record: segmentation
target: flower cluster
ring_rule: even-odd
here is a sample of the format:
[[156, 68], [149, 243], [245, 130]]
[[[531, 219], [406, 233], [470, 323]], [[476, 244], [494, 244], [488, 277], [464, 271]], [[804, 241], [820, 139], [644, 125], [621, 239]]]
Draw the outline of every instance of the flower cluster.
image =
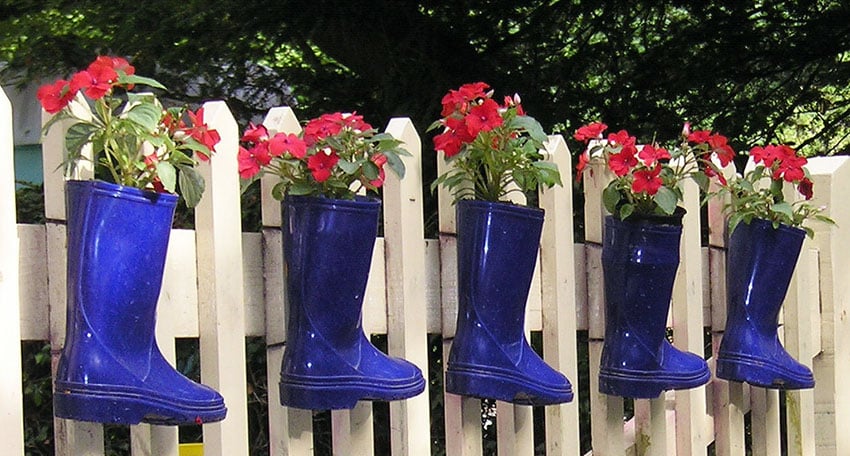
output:
[[73, 120], [65, 136], [67, 155], [65, 161], [66, 174], [70, 174], [82, 160], [88, 160], [83, 153], [85, 146], [92, 145], [96, 176], [123, 185], [163, 192], [180, 193], [190, 208], [197, 204], [204, 190], [204, 181], [194, 168], [195, 158], [207, 160], [220, 140], [218, 133], [206, 125], [203, 119], [203, 108], [193, 112], [184, 107], [164, 108], [154, 95], [128, 92], [138, 84], [157, 89], [165, 88], [155, 80], [135, 75], [135, 69], [125, 58], [100, 56], [84, 70], [77, 72], [68, 80], [61, 79], [38, 88], [37, 97], [45, 111], [54, 115], [45, 126], [45, 132], [56, 122], [65, 119]]
[[582, 173], [591, 160], [604, 160], [615, 178], [603, 192], [603, 201], [607, 210], [622, 220], [633, 214], [645, 216], [652, 215], [672, 215], [683, 197], [680, 183], [685, 179], [693, 179], [703, 189], [707, 188], [710, 176], [726, 181], [716, 166], [724, 167], [734, 159], [735, 153], [724, 136], [707, 130], [691, 131], [689, 124], [685, 124], [680, 142], [668, 148], [662, 147], [655, 143], [638, 146], [636, 138], [624, 130], [609, 134], [603, 140], [603, 133], [609, 128], [605, 124], [597, 122], [578, 128], [573, 137], [588, 146], [580, 156], [577, 168], [577, 179], [581, 179]]
[[280, 201], [286, 194], [322, 196], [332, 198], [352, 199], [359, 188], [374, 191], [383, 185], [385, 177], [385, 164], [401, 178], [405, 169], [400, 156], [410, 154], [400, 147], [401, 142], [386, 133], [379, 133], [359, 115], [336, 112], [322, 115], [307, 122], [301, 135], [281, 133], [271, 134], [265, 126], [251, 124], [243, 134], [238, 156], [239, 172], [242, 179], [253, 180], [265, 173], [274, 174], [281, 181], [273, 188], [273, 196]]
[[[834, 223], [831, 219], [820, 214], [824, 208], [814, 206], [808, 202], [813, 196], [813, 184], [805, 167], [808, 159], [798, 154], [790, 145], [754, 146], [749, 152], [754, 166], [742, 175], [738, 174], [728, 182], [723, 182], [719, 193], [728, 193], [732, 197], [727, 208], [729, 215], [729, 233], [741, 222], [748, 223], [755, 217], [770, 221], [777, 227], [780, 223], [804, 229], [811, 237], [814, 231], [802, 224], [809, 218], [829, 223]], [[784, 183], [790, 183], [803, 198], [790, 202], [785, 200]], [[768, 182], [770, 184], [760, 188], [760, 184]]]
[[445, 159], [456, 166], [436, 179], [431, 188], [444, 184], [453, 194], [454, 199], [472, 198], [490, 201], [499, 201], [511, 191], [533, 192], [540, 186], [550, 187], [560, 183], [560, 175], [555, 164], [544, 161], [541, 151], [547, 138], [539, 122], [525, 114], [519, 96], [505, 97], [502, 105], [492, 99], [493, 94], [486, 83], [479, 82], [464, 85], [456, 90], [450, 90], [442, 99], [442, 118], [433, 123], [428, 130], [441, 128], [443, 132], [433, 137], [435, 150], [443, 152]]

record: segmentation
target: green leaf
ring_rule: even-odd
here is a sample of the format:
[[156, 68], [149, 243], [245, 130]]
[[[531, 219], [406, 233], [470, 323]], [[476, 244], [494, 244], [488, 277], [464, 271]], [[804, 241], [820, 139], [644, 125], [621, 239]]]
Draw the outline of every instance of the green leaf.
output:
[[620, 221], [621, 220], [626, 220], [634, 211], [634, 205], [630, 204], [625, 204], [620, 207], [619, 214]]
[[512, 128], [520, 128], [526, 130], [533, 140], [539, 143], [545, 143], [548, 139], [542, 127], [538, 121], [532, 117], [528, 116], [517, 116], [511, 121], [510, 126]]
[[84, 146], [91, 141], [92, 134], [96, 131], [96, 126], [86, 123], [75, 123], [67, 131], [65, 137], [65, 146], [68, 153], [68, 158], [72, 160], [78, 159]]
[[665, 214], [673, 214], [678, 203], [678, 197], [675, 192], [667, 187], [662, 186], [654, 196], [653, 200]]
[[613, 214], [617, 214], [617, 208], [622, 198], [622, 196], [616, 186], [616, 181], [612, 181], [603, 191], [602, 197], [604, 206], [609, 213]]
[[126, 118], [139, 126], [146, 131], [151, 131], [157, 128], [158, 125], [162, 116], [162, 110], [153, 104], [144, 103], [132, 106], [126, 113]]
[[357, 172], [361, 165], [359, 162], [352, 162], [341, 158], [338, 162], [339, 167], [347, 174], [351, 175]]
[[159, 89], [166, 90], [165, 86], [155, 80], [151, 78], [134, 75], [122, 75], [118, 77], [118, 82], [122, 84], [134, 84], [145, 85], [150, 87]]
[[789, 218], [793, 218], [793, 210], [792, 206], [788, 203], [783, 201], [783, 202], [776, 203], [771, 206], [771, 211], [779, 213], [784, 215]]
[[691, 175], [692, 178], [701, 190], [704, 192], [708, 190], [710, 181], [708, 177], [703, 173], [699, 172]]
[[187, 206], [191, 208], [196, 206], [199, 202], [205, 189], [205, 183], [203, 178], [192, 166], [179, 166], [178, 182], [179, 186], [179, 192], [185, 200]]
[[171, 163], [165, 161], [161, 161], [156, 164], [156, 172], [166, 190], [173, 193], [175, 192], [177, 183], [177, 171]]
[[387, 163], [392, 171], [396, 174], [399, 179], [403, 179], [406, 172], [405, 165], [402, 159], [393, 151], [386, 151], [384, 154], [387, 159]]

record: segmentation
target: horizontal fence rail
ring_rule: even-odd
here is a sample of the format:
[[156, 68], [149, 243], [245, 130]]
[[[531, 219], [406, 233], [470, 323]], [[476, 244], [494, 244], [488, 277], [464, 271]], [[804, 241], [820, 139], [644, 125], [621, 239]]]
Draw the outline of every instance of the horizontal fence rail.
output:
[[[482, 425], [482, 401], [431, 390], [443, 383], [432, 383], [420, 397], [389, 404], [388, 433], [392, 455], [429, 455], [433, 439], [440, 440], [447, 455], [489, 455], [482, 443], [485, 433], [495, 433], [498, 455], [580, 455], [582, 438], [590, 437], [593, 455], [698, 455], [713, 449], [716, 455], [745, 455], [748, 441], [753, 455], [780, 455], [783, 445], [789, 454], [850, 455], [850, 387], [842, 375], [850, 371], [850, 203], [850, 159], [844, 157], [813, 158], [808, 162], [815, 190], [815, 204], [823, 205], [836, 226], [815, 225], [815, 238], [806, 240], [784, 307], [781, 334], [790, 353], [815, 371], [815, 389], [783, 393], [715, 379], [700, 388], [665, 393], [658, 399], [631, 401], [598, 393], [597, 375], [604, 336], [604, 303], [601, 259], [604, 210], [600, 193], [611, 177], [604, 167], [594, 166], [584, 176], [584, 243], [574, 243], [572, 168], [569, 149], [562, 136], [553, 135], [542, 152], [560, 168], [565, 186], [542, 191], [537, 202], [546, 211], [540, 252], [526, 312], [526, 333], [541, 333], [544, 360], [567, 375], [578, 393], [572, 403], [545, 407], [540, 414], [527, 407], [498, 402], [483, 412], [495, 425]], [[173, 229], [158, 310], [157, 339], [168, 360], [175, 362], [175, 338], [199, 338], [202, 381], [223, 393], [229, 414], [223, 422], [203, 425], [204, 454], [214, 456], [249, 454], [245, 337], [263, 337], [266, 343], [270, 455], [314, 455], [314, 413], [280, 406], [277, 384], [286, 339], [280, 203], [269, 196], [274, 180], [262, 179], [262, 231], [241, 233], [240, 191], [236, 158], [240, 131], [224, 102], [205, 104], [206, 121], [223, 136], [214, 159], [200, 165], [208, 188], [195, 214], [195, 230]], [[369, 334], [386, 336], [389, 354], [410, 360], [429, 376], [429, 335], [439, 336], [444, 366], [456, 331], [457, 305], [456, 224], [448, 193], [438, 191], [439, 239], [424, 239], [422, 158], [432, 152], [408, 118], [393, 118], [384, 129], [405, 143], [407, 175], [402, 181], [389, 174], [383, 192], [383, 235], [376, 243], [363, 310], [363, 328]], [[0, 446], [5, 454], [24, 454], [20, 341], [51, 341], [54, 370], [65, 336], [65, 218], [63, 177], [57, 169], [63, 155], [63, 128], [53, 128], [43, 141], [46, 225], [15, 225], [11, 107], [4, 93], [0, 92], [0, 191], [0, 348], [6, 368], [0, 374]], [[725, 324], [725, 226], [721, 202], [712, 202], [707, 209], [708, 244], [703, 246], [698, 188], [686, 184], [684, 232], [669, 324], [677, 348], [706, 355], [711, 370]], [[376, 407], [363, 401], [352, 410], [332, 411], [330, 417], [332, 454], [375, 455]], [[56, 455], [103, 455], [105, 430], [97, 424], [55, 419]], [[180, 455], [176, 428], [141, 425], [131, 427], [131, 455]], [[273, 108], [263, 123], [273, 132], [299, 132], [301, 127], [291, 108]], [[433, 420], [442, 415], [445, 435], [432, 435]], [[578, 381], [589, 369], [589, 393]], [[77, 178], [91, 178], [91, 170], [81, 169]], [[448, 165], [438, 156], [438, 173]]]

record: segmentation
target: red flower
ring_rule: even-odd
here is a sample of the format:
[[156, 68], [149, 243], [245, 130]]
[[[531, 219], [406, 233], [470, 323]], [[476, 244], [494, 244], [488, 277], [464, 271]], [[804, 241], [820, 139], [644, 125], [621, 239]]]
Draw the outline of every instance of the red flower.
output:
[[636, 142], [636, 137], [630, 136], [626, 130], [620, 130], [619, 132], [608, 134], [608, 142], [619, 145], [624, 147], [631, 146], [635, 146]]
[[458, 90], [450, 90], [443, 98], [441, 102], [443, 108], [441, 112], [442, 117], [446, 117], [456, 112], [459, 112], [465, 115], [468, 111], [470, 102], [480, 98], [487, 98], [486, 92], [489, 88], [489, 85], [483, 82], [463, 84]]
[[584, 169], [586, 168], [590, 160], [589, 155], [587, 151], [586, 151], [579, 156], [579, 160], [576, 166], [576, 174], [575, 181], [580, 182], [582, 178]]
[[581, 127], [575, 132], [574, 137], [577, 141], [586, 142], [592, 139], [599, 138], [601, 135], [608, 127], [606, 124], [600, 122], [596, 122]]
[[260, 172], [261, 166], [254, 157], [251, 151], [241, 146], [240, 145], [237, 157], [238, 163], [238, 170], [241, 178], [246, 179], [250, 179]]
[[268, 140], [268, 132], [267, 128], [263, 125], [256, 126], [252, 123], [249, 123], [249, 127], [245, 131], [243, 135], [240, 140], [241, 142], [256, 143], [262, 141]]
[[485, 131], [489, 131], [503, 124], [503, 120], [499, 112], [499, 105], [491, 99], [485, 99], [482, 103], [473, 107], [465, 118], [465, 122], [470, 135], [475, 136], [480, 132]]
[[324, 114], [317, 118], [312, 119], [305, 125], [303, 137], [308, 146], [311, 146], [322, 139], [335, 135], [341, 132], [345, 121], [341, 112]]
[[727, 180], [723, 174], [716, 172], [712, 166], [706, 166], [704, 171], [706, 176], [710, 178], [713, 177], [717, 177], [721, 185], [726, 186], [727, 184]]
[[[797, 156], [796, 154], [785, 158], [779, 162], [779, 165], [773, 174], [773, 178], [777, 180], [781, 177], [787, 182], [798, 182], [805, 178], [805, 172], [803, 168], [807, 163], [807, 159], [805, 157]], [[793, 150], [789, 147], [787, 148], [793, 152]], [[779, 146], [783, 148], [788, 146]]]
[[269, 152], [271, 156], [280, 156], [287, 152], [293, 158], [302, 159], [306, 154], [307, 144], [295, 134], [278, 133], [268, 141]]
[[659, 177], [661, 169], [661, 166], [656, 166], [652, 169], [642, 169], [635, 171], [632, 186], [632, 191], [635, 193], [645, 192], [649, 195], [655, 195], [663, 184], [663, 180]]
[[[194, 139], [208, 148], [210, 152], [215, 152], [215, 145], [221, 140], [219, 133], [214, 129], [209, 129], [207, 125], [204, 122], [203, 117], [204, 111], [202, 106], [194, 113], [190, 110], [186, 111], [193, 126], [189, 131], [189, 133]], [[209, 158], [206, 154], [196, 151], [200, 159], [204, 160], [208, 160]]]
[[772, 154], [773, 146], [769, 146], [766, 148], [759, 146], [754, 146], [749, 152], [749, 154], [753, 159], [756, 164], [762, 162], [768, 167], [772, 166], [775, 156]]
[[370, 185], [376, 188], [380, 187], [383, 185], [385, 178], [385, 171], [383, 167], [387, 163], [387, 158], [383, 153], [377, 153], [370, 157], [370, 161], [371, 161], [378, 167], [379, 173], [379, 177], [370, 181]]
[[354, 113], [344, 118], [345, 125], [354, 130], [362, 132], [370, 130], [373, 128], [371, 125], [365, 122], [363, 116]]
[[[79, 72], [74, 75], [71, 80], [71, 86], [73, 90], [84, 90], [87, 97], [95, 100], [103, 97], [117, 83], [118, 75], [115, 69], [115, 63], [111, 57], [105, 56], [99, 56], [95, 61], [91, 63], [87, 69]], [[117, 62], [121, 65], [124, 63]]]
[[624, 146], [619, 153], [610, 154], [608, 162], [609, 167], [619, 178], [629, 173], [633, 167], [635, 167], [638, 163], [636, 156], [635, 158], [636, 149], [633, 144], [629, 146]]
[[708, 142], [710, 135], [711, 137], [711, 132], [708, 130], [699, 130], [691, 133], [687, 135], [687, 141], [690, 142], [700, 144]]
[[459, 153], [464, 144], [461, 137], [456, 130], [449, 129], [444, 133], [437, 135], [433, 138], [435, 150], [439, 151], [442, 150], [446, 158], [449, 158]]
[[307, 163], [308, 168], [311, 172], [315, 180], [320, 183], [326, 181], [331, 175], [332, 168], [336, 165], [339, 160], [338, 155], [332, 151], [329, 155], [320, 150], [319, 152], [309, 157]]
[[68, 81], [60, 79], [54, 83], [42, 85], [37, 91], [37, 98], [46, 112], [53, 114], [60, 111], [68, 105], [77, 92], [71, 90]]
[[646, 166], [652, 166], [658, 161], [671, 158], [670, 153], [666, 149], [662, 148], [656, 148], [655, 146], [647, 144], [643, 146], [638, 156], [641, 160]]
[[707, 142], [712, 151], [718, 159], [722, 167], [727, 166], [734, 158], [735, 154], [734, 150], [728, 145], [726, 136], [718, 134], [713, 134], [707, 140]]
[[811, 180], [807, 178], [803, 178], [799, 183], [797, 187], [798, 192], [804, 196], [806, 200], [811, 200], [813, 196], [813, 184]]

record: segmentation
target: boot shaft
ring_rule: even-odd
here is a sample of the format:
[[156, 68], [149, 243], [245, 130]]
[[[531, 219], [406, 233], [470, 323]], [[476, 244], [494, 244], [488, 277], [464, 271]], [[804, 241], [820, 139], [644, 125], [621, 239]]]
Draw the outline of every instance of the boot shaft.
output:
[[[749, 224], [741, 223], [737, 225], [729, 240], [727, 251], [727, 318], [733, 321], [746, 320], [767, 331], [775, 331], [778, 323], [779, 311], [783, 302], [800, 253], [805, 234], [803, 230], [785, 225], [774, 228], [771, 222], [761, 219], [753, 219]], [[743, 318], [745, 314], [751, 318]]]
[[[284, 263], [287, 290], [285, 311], [293, 316], [287, 319], [289, 334], [296, 334], [303, 325], [311, 326], [300, 330], [313, 330], [349, 343], [360, 337], [362, 307], [377, 231], [380, 201], [373, 199], [340, 200], [311, 197], [287, 196], [282, 204]], [[325, 314], [333, 314], [334, 318], [315, 318]]]
[[524, 337], [523, 332], [526, 304], [539, 248], [544, 212], [539, 209], [500, 203], [470, 200], [458, 201], [457, 209], [459, 329], [469, 319], [476, 319], [495, 334], [510, 334], [510, 338]]
[[619, 332], [628, 331], [653, 340], [663, 338], [666, 332], [666, 324], [674, 282], [679, 262], [679, 251], [682, 228], [680, 218], [670, 218], [661, 223], [646, 220], [622, 221], [610, 216], [606, 218], [602, 258], [606, 306], [606, 339], [616, 337]]
[[99, 181], [69, 181], [66, 185], [67, 239], [68, 254], [67, 269], [67, 284], [68, 326], [66, 344], [73, 344], [76, 337], [81, 335], [74, 327], [90, 329], [100, 340], [116, 345], [120, 350], [132, 352], [149, 350], [154, 333], [156, 306], [159, 296], [172, 220], [177, 200], [176, 196], [145, 191]]

